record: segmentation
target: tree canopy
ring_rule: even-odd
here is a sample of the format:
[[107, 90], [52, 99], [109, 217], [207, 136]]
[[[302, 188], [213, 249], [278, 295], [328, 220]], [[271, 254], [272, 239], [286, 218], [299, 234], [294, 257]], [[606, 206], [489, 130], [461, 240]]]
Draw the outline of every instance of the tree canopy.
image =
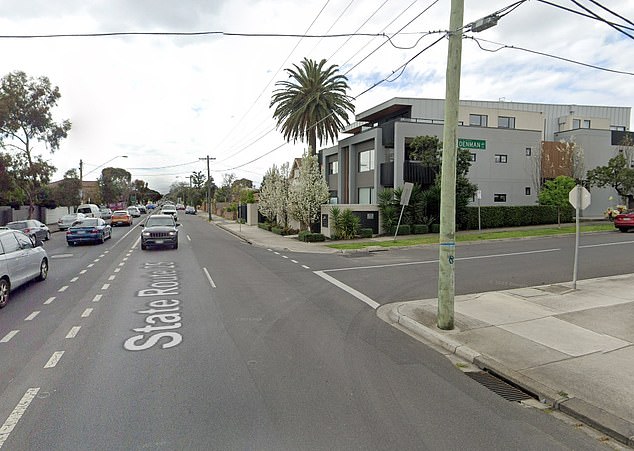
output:
[[287, 141], [303, 141], [308, 143], [310, 155], [316, 155], [317, 140], [320, 145], [328, 140], [335, 141], [340, 130], [349, 122], [347, 113], [354, 113], [353, 99], [346, 93], [349, 88], [346, 77], [338, 73], [338, 65], [325, 66], [327, 62], [324, 58], [319, 62], [305, 57], [299, 65], [293, 64], [294, 68], [285, 69], [290, 80], [279, 81], [274, 85], [278, 88], [273, 92], [270, 107], [275, 106], [273, 116]]
[[629, 167], [628, 161], [625, 156], [625, 152], [620, 152], [609, 160], [607, 166], [600, 166], [588, 171], [587, 176], [588, 183], [592, 186], [601, 188], [609, 186], [615, 189], [620, 197], [631, 200], [634, 196], [634, 169]]
[[327, 202], [329, 197], [329, 191], [327, 183], [321, 173], [317, 159], [306, 152], [303, 156], [301, 162], [299, 176], [291, 181], [289, 189], [289, 212], [292, 217], [300, 222], [302, 229], [309, 229], [311, 223], [318, 219], [321, 209], [321, 205]]

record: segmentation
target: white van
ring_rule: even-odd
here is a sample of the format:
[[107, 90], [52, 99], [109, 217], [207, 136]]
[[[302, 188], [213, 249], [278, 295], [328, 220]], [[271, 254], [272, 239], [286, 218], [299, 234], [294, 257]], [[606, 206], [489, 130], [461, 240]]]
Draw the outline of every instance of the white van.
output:
[[100, 210], [98, 206], [94, 204], [82, 204], [77, 208], [77, 212], [79, 213], [83, 213], [86, 217], [101, 218], [101, 214]]

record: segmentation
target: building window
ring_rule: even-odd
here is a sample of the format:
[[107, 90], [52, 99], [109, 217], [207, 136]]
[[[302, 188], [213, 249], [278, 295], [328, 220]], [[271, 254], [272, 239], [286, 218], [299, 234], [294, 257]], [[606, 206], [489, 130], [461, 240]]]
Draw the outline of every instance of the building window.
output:
[[367, 187], [365, 188], [358, 188], [358, 203], [361, 204], [371, 204], [372, 202], [372, 198], [373, 188], [371, 187]]
[[358, 168], [358, 172], [365, 172], [369, 171], [374, 170], [374, 150], [369, 150], [367, 151], [363, 151], [359, 153]]
[[476, 153], [470, 153], [470, 161], [472, 162], [476, 162]]
[[515, 117], [498, 116], [498, 128], [504, 128], [515, 129]]
[[531, 195], [531, 188], [529, 187], [525, 187], [525, 194], [527, 195]]
[[470, 114], [469, 117], [469, 124], [470, 126], [474, 126], [487, 127], [488, 123], [488, 115]]
[[338, 174], [338, 161], [330, 161], [328, 164], [328, 173], [329, 175], [333, 175]]
[[625, 128], [625, 126], [617, 126], [611, 125], [610, 128], [611, 131], [626, 131]]
[[579, 119], [573, 119], [573, 129], [577, 129], [581, 128], [581, 120]]
[[590, 127], [591, 129], [591, 121], [589, 120], [583, 120], [583, 128], [589, 129]]
[[337, 194], [338, 194], [336, 190], [333, 190], [329, 191], [329, 203], [332, 204], [337, 204], [338, 202], [338, 198]]
[[530, 147], [526, 147], [525, 150], [525, 155], [527, 156], [531, 156], [532, 154], [532, 148]]
[[495, 163], [507, 163], [507, 155], [503, 154], [495, 154], [494, 159], [495, 157]]
[[506, 202], [506, 194], [494, 194], [494, 202]]

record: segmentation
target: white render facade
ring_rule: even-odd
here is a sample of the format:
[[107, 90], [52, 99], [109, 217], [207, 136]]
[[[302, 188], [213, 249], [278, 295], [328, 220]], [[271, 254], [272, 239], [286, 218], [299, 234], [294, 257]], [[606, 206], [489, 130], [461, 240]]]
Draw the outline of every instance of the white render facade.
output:
[[[459, 111], [458, 139], [463, 141], [461, 147], [471, 147], [472, 161], [468, 177], [480, 190], [481, 198], [472, 205], [536, 205], [540, 179], [542, 141], [573, 141], [584, 151], [585, 171], [606, 164], [622, 147], [615, 143], [615, 137], [629, 131], [631, 107], [621, 107], [526, 103], [499, 101], [473, 101], [461, 100]], [[436, 136], [442, 140], [444, 115], [444, 99], [394, 98], [356, 115], [356, 123], [350, 125], [344, 132], [353, 134], [340, 140], [337, 145], [320, 151], [320, 159], [331, 193], [331, 203], [348, 204], [377, 204], [377, 193], [386, 187], [398, 187], [411, 180], [405, 143], [417, 136]], [[618, 197], [613, 189], [592, 190], [592, 204], [582, 214], [589, 217], [600, 216], [607, 207], [618, 203]]]

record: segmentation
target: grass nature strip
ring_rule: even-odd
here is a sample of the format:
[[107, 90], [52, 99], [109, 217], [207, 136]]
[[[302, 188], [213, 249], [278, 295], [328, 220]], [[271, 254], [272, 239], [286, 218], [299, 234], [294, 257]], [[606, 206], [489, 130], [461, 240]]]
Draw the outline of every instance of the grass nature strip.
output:
[[[566, 225], [560, 228], [556, 226], [551, 227], [513, 230], [489, 231], [476, 232], [472, 231], [456, 232], [456, 241], [461, 242], [478, 241], [500, 239], [513, 239], [531, 237], [562, 235], [574, 234], [576, 230], [575, 226]], [[381, 240], [338, 243], [328, 244], [327, 246], [334, 249], [345, 250], [349, 250], [362, 249], [368, 247], [385, 247], [383, 248], [423, 245], [438, 244], [438, 234], [427, 234], [423, 235], [408, 236], [407, 238], [387, 239]], [[616, 231], [613, 224], [604, 224], [580, 225], [580, 232], [595, 232]]]

